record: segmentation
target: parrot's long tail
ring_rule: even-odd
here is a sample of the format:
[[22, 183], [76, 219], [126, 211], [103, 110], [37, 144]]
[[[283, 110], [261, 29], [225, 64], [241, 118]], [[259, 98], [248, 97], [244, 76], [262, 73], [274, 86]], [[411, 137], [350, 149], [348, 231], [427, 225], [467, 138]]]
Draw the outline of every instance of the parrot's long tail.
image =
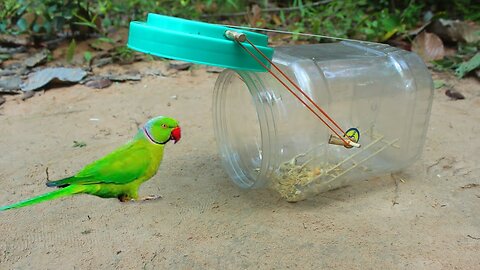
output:
[[66, 187], [50, 192], [25, 200], [6, 206], [0, 207], [0, 211], [3, 211], [11, 209], [19, 208], [32, 205], [46, 201], [60, 198], [80, 193], [84, 193], [86, 189], [86, 186], [71, 185]]

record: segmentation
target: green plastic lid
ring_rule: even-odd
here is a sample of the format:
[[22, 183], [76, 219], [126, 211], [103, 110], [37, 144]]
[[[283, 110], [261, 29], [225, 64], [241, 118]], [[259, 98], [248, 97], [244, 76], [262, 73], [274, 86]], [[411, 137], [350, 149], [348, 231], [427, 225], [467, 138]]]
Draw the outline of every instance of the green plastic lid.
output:
[[[273, 48], [268, 47], [268, 36], [249, 31], [241, 30], [219, 25], [154, 14], [148, 14], [147, 22], [131, 22], [129, 32], [128, 47], [138, 51], [162, 57], [191, 62], [240, 70], [258, 71], [262, 72], [266, 70], [252, 57], [234, 41], [225, 37], [225, 31], [230, 30], [245, 34], [249, 40], [271, 60], [273, 53]], [[262, 57], [252, 46], [247, 43], [241, 43], [253, 53], [268, 67], [270, 66], [269, 62]]]

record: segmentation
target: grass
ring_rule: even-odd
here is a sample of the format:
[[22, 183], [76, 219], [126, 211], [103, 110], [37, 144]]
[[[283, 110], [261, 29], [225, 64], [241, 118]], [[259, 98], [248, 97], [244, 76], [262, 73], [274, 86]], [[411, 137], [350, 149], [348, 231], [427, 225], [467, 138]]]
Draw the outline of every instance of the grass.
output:
[[[383, 42], [394, 39], [410, 43], [411, 39], [410, 31], [435, 18], [447, 18], [480, 22], [480, 6], [473, 0], [459, 0], [455, 1], [439, 0], [426, 0], [422, 1], [408, 0], [310, 0], [275, 1], [261, 0], [253, 1], [229, 0], [208, 0], [204, 1], [192, 0], [100, 0], [96, 1], [90, 0], [2, 0], [0, 4], [0, 33], [29, 35], [37, 45], [45, 40], [67, 35], [79, 40], [93, 36], [103, 38], [113, 29], [127, 26], [131, 20], [145, 20], [148, 12], [156, 13], [217, 23], [234, 24], [324, 35], [338, 37]], [[478, 52], [478, 44], [473, 44], [475, 50], [470, 54], [437, 62], [435, 66], [439, 69], [456, 69]], [[127, 55], [128, 51], [119, 50], [117, 55]], [[297, 40], [306, 38], [295, 34], [292, 39]], [[89, 61], [90, 56], [86, 55], [84, 60]], [[461, 69], [469, 70], [471, 66]], [[466, 44], [458, 44], [459, 48]]]

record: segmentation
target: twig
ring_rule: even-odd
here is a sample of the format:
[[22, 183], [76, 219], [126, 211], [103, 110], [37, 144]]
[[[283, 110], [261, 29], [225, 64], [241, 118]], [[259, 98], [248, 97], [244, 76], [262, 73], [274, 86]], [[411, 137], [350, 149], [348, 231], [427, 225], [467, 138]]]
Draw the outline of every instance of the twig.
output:
[[430, 170], [430, 169], [435, 166], [439, 164], [440, 162], [446, 158], [447, 157], [442, 157], [438, 159], [436, 159], [438, 160], [434, 162], [434, 163], [427, 167], [426, 171], [427, 171], [428, 174]]
[[[300, 7], [301, 6], [282, 8], [271, 8], [261, 9], [261, 13], [265, 13], [284, 12], [290, 12], [298, 10], [300, 10], [303, 8], [308, 8], [317, 6], [325, 4], [327, 4], [334, 1], [335, 0], [322, 0], [324, 1], [319, 1], [304, 5]], [[246, 11], [248, 12], [242, 12], [214, 14], [203, 14], [202, 16], [203, 18], [228, 17], [233, 17], [244, 16], [250, 13], [250, 11]]]
[[398, 184], [397, 179], [393, 173], [392, 172], [391, 176], [394, 181], [395, 187], [394, 194], [395, 192], [394, 198], [392, 200], [392, 206], [394, 206], [398, 204], [399, 204], [397, 200], [399, 196], [398, 194], [399, 188]]
[[471, 235], [467, 235], [467, 237], [468, 237], [475, 240], [480, 240], [480, 237], [475, 237]]
[[480, 184], [472, 183], [465, 185], [460, 188], [464, 189], [468, 189], [478, 187], [480, 187]]
[[49, 177], [49, 173], [48, 169], [50, 168], [46, 167], [45, 171], [46, 173], [46, 177], [47, 181], [50, 181]]

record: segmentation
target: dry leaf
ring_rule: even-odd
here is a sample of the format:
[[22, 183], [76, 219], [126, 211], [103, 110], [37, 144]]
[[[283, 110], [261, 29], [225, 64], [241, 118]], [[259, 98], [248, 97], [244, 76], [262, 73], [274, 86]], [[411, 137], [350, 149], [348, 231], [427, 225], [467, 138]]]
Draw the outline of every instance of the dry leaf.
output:
[[67, 46], [66, 55], [66, 60], [69, 64], [70, 63], [72, 62], [75, 55], [76, 47], [77, 47], [75, 39], [72, 39], [68, 47]]
[[480, 41], [480, 26], [474, 22], [469, 22], [457, 20], [440, 19], [435, 21], [427, 28], [430, 32], [434, 33], [439, 36], [443, 40], [449, 42], [459, 42], [474, 43]]
[[412, 43], [412, 51], [416, 52], [426, 62], [443, 59], [445, 55], [445, 49], [442, 41], [437, 35], [432, 33], [428, 33], [424, 31], [415, 37]]
[[454, 89], [448, 89], [450, 90], [446, 90], [445, 94], [449, 97], [454, 100], [461, 100], [465, 99], [465, 96], [461, 93], [458, 91]]
[[276, 26], [280, 26], [282, 25], [282, 21], [278, 15], [274, 14], [272, 16], [272, 20]]
[[249, 15], [249, 19], [248, 17], [249, 22], [252, 27], [264, 27], [265, 25], [265, 21], [266, 20], [262, 19], [262, 10], [259, 5], [255, 4], [254, 4], [251, 9], [251, 13]]

